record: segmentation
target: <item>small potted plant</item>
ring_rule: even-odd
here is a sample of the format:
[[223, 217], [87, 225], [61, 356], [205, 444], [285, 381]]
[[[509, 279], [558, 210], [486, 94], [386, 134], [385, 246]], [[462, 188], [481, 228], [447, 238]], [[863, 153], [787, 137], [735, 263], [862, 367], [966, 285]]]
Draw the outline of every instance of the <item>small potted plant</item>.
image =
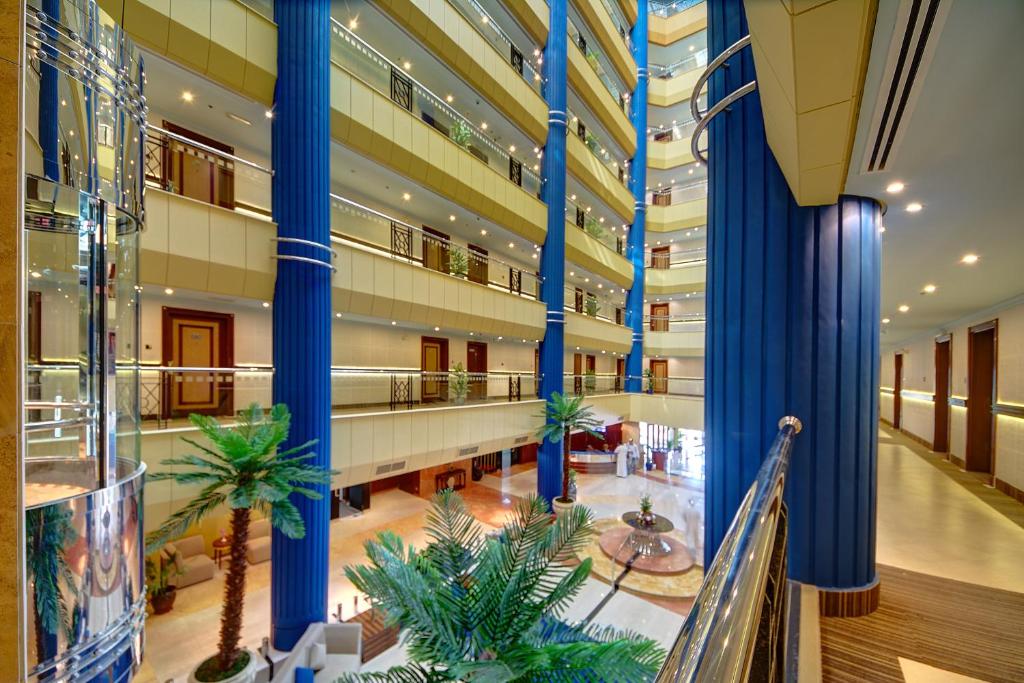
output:
[[639, 502], [640, 512], [640, 523], [645, 526], [652, 526], [656, 521], [656, 517], [653, 511], [653, 502], [651, 497], [648, 493], [641, 497]]
[[175, 548], [172, 552], [167, 545], [165, 548], [147, 557], [145, 563], [145, 567], [148, 595], [155, 614], [163, 614], [169, 612], [173, 607], [176, 597], [176, 586], [170, 582], [181, 574], [182, 559], [180, 554]]
[[456, 119], [452, 125], [450, 131], [450, 139], [464, 148], [468, 148], [471, 138], [471, 130], [468, 124], [464, 121], [460, 119]]
[[463, 405], [468, 395], [469, 385], [469, 376], [467, 371], [461, 362], [457, 362], [452, 368], [449, 373], [449, 379], [450, 401], [457, 405]]
[[586, 392], [591, 393], [596, 391], [596, 372], [593, 370], [588, 370], [585, 372], [584, 383]]
[[449, 273], [454, 276], [461, 278], [466, 278], [468, 271], [468, 260], [466, 251], [458, 246], [451, 249], [449, 260]]
[[591, 220], [586, 223], [585, 230], [588, 234], [597, 239], [602, 239], [606, 234], [604, 228], [597, 222]]
[[578, 474], [576, 470], [570, 467], [569, 472], [569, 477], [568, 496], [574, 501], [578, 501]]
[[570, 433], [574, 430], [583, 432], [603, 441], [603, 435], [596, 431], [604, 423], [595, 417], [590, 407], [582, 404], [583, 396], [566, 397], [558, 392], [553, 392], [550, 399], [546, 402], [544, 412], [539, 415], [545, 421], [537, 434], [538, 438], [547, 440], [552, 443], [563, 443], [562, 462], [562, 495], [551, 502], [556, 513], [560, 514], [572, 508], [575, 502], [569, 493], [570, 477]]
[[596, 297], [588, 296], [585, 303], [585, 311], [586, 315], [593, 317], [597, 317], [599, 310], [599, 305], [598, 301]]
[[650, 394], [654, 394], [654, 379], [653, 372], [649, 369], [645, 369], [643, 373], [646, 385], [645, 388], [646, 393]]

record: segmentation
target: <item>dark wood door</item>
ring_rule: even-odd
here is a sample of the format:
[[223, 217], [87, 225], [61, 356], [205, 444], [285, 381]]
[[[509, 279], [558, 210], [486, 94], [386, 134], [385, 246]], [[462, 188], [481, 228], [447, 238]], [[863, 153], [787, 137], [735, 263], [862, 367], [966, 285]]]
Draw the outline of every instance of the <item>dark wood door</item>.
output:
[[471, 374], [469, 395], [471, 399], [484, 399], [487, 395], [487, 380], [485, 376], [488, 370], [487, 353], [487, 344], [483, 342], [468, 341], [467, 346], [467, 371]]
[[951, 337], [935, 341], [935, 379], [933, 451], [945, 453], [949, 451], [949, 405], [951, 374]]
[[[162, 360], [164, 366], [194, 368], [229, 368], [233, 366], [233, 315], [221, 313], [168, 307], [162, 307]], [[163, 417], [175, 417], [195, 413], [210, 415], [229, 415], [233, 413], [233, 397], [234, 375], [199, 370], [164, 374], [162, 379]]]
[[668, 319], [669, 313], [669, 305], [665, 303], [650, 304], [650, 331], [668, 331], [669, 327], [669, 323]]
[[625, 358], [616, 358], [616, 370], [615, 389], [617, 392], [622, 391], [624, 387], [625, 369]]
[[666, 246], [652, 249], [651, 267], [657, 269], [668, 269], [670, 266], [670, 247]]
[[893, 398], [893, 424], [895, 428], [899, 429], [901, 425], [901, 399], [903, 368], [903, 354], [896, 354], [894, 358], [894, 375]]
[[468, 247], [468, 278], [470, 281], [486, 285], [489, 281], [488, 264], [488, 251], [478, 246], [470, 244]]
[[[172, 192], [198, 200], [231, 209], [235, 209], [234, 192], [234, 163], [230, 158], [216, 154], [197, 146], [176, 139], [167, 141], [164, 164], [165, 181]], [[192, 140], [205, 146], [233, 156], [234, 148], [219, 141], [164, 120], [163, 127], [168, 131]]]
[[996, 380], [996, 326], [994, 322], [971, 328], [968, 343], [968, 378], [966, 470], [993, 473], [993, 407], [995, 402]]
[[579, 313], [583, 313], [584, 309], [584, 294], [583, 290], [579, 288], [575, 288], [574, 299], [574, 308], [575, 312]]
[[423, 225], [422, 247], [423, 261], [424, 267], [446, 273], [450, 271], [450, 248], [449, 235]]
[[421, 340], [421, 401], [425, 403], [430, 402], [447, 400], [448, 339], [423, 336]]
[[654, 393], [667, 393], [668, 381], [667, 359], [652, 359], [650, 362], [650, 369], [652, 374], [653, 384], [653, 389]]
[[573, 390], [574, 394], [578, 395], [582, 394], [582, 383], [583, 361], [583, 356], [579, 353], [575, 353], [573, 357]]

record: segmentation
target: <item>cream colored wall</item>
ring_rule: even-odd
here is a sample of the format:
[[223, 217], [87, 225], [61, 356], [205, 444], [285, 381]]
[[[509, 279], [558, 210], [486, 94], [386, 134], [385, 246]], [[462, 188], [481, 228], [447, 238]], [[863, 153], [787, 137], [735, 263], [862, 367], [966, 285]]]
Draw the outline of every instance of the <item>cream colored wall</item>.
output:
[[644, 331], [644, 354], [652, 356], [695, 356], [704, 357], [705, 335], [704, 328], [698, 330], [670, 332], [660, 332]]
[[601, 47], [604, 54], [608, 57], [620, 79], [624, 82], [627, 90], [631, 91], [635, 89], [637, 82], [637, 66], [625, 41], [619, 34], [613, 22], [609, 11], [605, 8], [600, 0], [575, 0], [575, 4], [584, 20]]
[[570, 49], [567, 53], [567, 74], [569, 83], [579, 95], [586, 105], [598, 118], [601, 124], [611, 135], [627, 157], [632, 157], [636, 150], [635, 131], [627, 115], [599, 78], [587, 60], [578, 49]]
[[707, 224], [707, 198], [702, 198], [673, 204], [667, 206], [647, 205], [646, 229], [651, 232], [671, 232], [683, 229], [701, 226]]
[[[651, 78], [648, 96], [648, 103], [655, 106], [666, 107], [691, 99], [694, 87], [704, 68], [699, 67], [667, 79], [659, 78]], [[688, 138], [684, 143], [689, 146]]]
[[632, 286], [634, 273], [632, 263], [623, 256], [614, 251], [599, 240], [581, 230], [573, 223], [565, 222], [566, 259], [596, 274], [602, 275], [621, 287], [627, 288]]
[[630, 192], [624, 184], [598, 159], [578, 136], [569, 134], [567, 138], [567, 170], [586, 187], [602, 199], [617, 215], [623, 223], [632, 223], [634, 216], [634, 201]]
[[[984, 312], [958, 322], [948, 330], [952, 336], [952, 397], [967, 398], [968, 360], [967, 352], [969, 327], [992, 320], [998, 320], [997, 343], [997, 401], [1013, 405], [1024, 405], [1024, 303], [1017, 303], [1001, 310]], [[881, 387], [893, 387], [893, 357], [902, 351], [904, 360], [904, 389], [934, 394], [934, 338], [925, 337], [898, 348], [887, 348], [883, 353], [881, 365]], [[1019, 489], [1024, 489], [1024, 418], [999, 415], [996, 420], [995, 437], [995, 476]], [[903, 428], [928, 442], [932, 442], [934, 426], [933, 403], [904, 396], [902, 402]], [[966, 408], [952, 406], [950, 413], [950, 453], [964, 460], [966, 448]], [[880, 400], [882, 416], [892, 420], [891, 400], [883, 393]]]
[[688, 265], [682, 265], [665, 269], [646, 269], [645, 274], [645, 293], [651, 296], [669, 294], [685, 293], [704, 290], [706, 286], [706, 263], [695, 263]]
[[631, 332], [628, 328], [603, 320], [568, 310], [565, 314], [566, 321], [565, 334], [565, 344], [567, 348], [578, 346], [585, 349], [593, 349], [624, 353], [630, 351], [632, 337]]
[[665, 46], [669, 45], [683, 38], [706, 28], [707, 24], [707, 3], [702, 2], [692, 7], [665, 18], [652, 15], [649, 18], [649, 38], [650, 42]]

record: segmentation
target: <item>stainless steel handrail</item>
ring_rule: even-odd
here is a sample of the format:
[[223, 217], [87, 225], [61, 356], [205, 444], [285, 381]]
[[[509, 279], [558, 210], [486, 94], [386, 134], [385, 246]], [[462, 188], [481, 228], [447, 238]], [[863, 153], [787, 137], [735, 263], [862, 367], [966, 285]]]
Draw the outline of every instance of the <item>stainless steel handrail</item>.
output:
[[215, 155], [250, 167], [272, 176], [275, 174], [273, 170], [262, 166], [256, 163], [235, 155], [223, 151], [179, 134], [174, 133], [154, 125], [150, 124], [147, 129], [152, 132], [156, 132], [166, 137], [192, 146]]
[[[699, 111], [699, 97], [690, 97], [690, 111], [697, 124], [691, 135], [691, 152], [693, 156], [699, 163], [707, 164], [707, 159], [699, 149], [699, 140], [700, 136], [710, 123], [713, 118], [742, 97], [756, 90], [756, 80], [749, 82], [725, 97], [705, 112]], [[749, 34], [731, 45], [714, 59], [708, 65], [695, 84], [693, 92], [699, 94], [713, 73], [739, 51], [751, 44], [751, 39]]]
[[793, 441], [802, 428], [799, 418], [788, 416], [780, 420], [779, 431], [757, 476], [740, 505], [672, 648], [656, 679], [657, 683], [688, 683], [694, 681], [738, 682], [747, 680], [760, 620], [764, 594], [775, 543], [777, 527], [783, 508], [783, 494]]

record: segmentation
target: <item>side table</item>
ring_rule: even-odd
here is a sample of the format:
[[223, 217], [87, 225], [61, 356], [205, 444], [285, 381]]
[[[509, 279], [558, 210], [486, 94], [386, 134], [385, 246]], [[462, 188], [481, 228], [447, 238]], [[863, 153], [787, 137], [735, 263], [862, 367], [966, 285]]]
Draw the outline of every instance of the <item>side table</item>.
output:
[[231, 536], [222, 536], [222, 537], [215, 539], [212, 544], [214, 556], [213, 558], [217, 565], [218, 569], [222, 569], [222, 560], [226, 557], [231, 546], [232, 540]]

